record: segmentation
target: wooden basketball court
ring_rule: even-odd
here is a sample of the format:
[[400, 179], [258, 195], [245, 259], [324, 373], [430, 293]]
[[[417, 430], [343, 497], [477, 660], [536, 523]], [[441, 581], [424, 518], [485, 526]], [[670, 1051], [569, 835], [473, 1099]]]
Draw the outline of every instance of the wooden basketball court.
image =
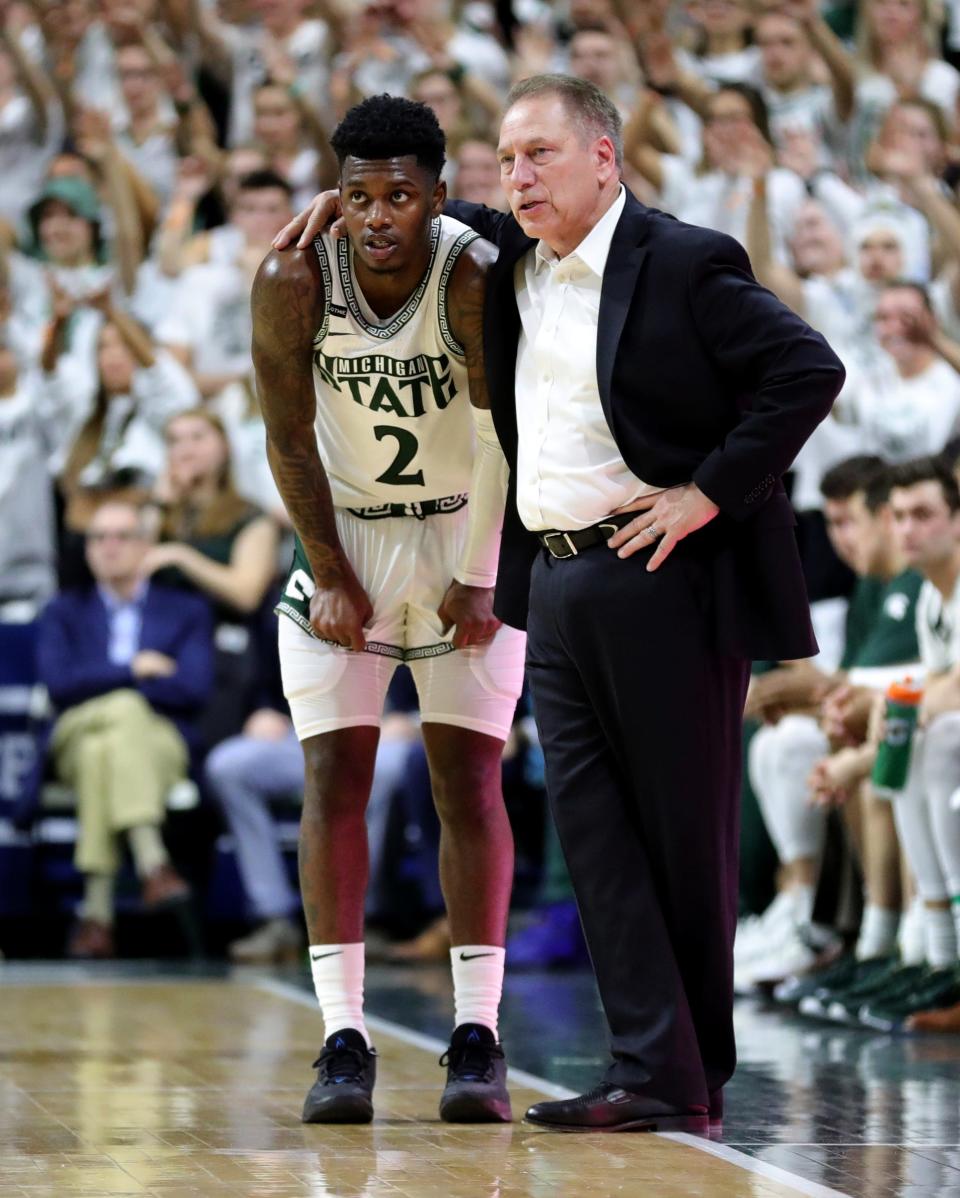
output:
[[[203, 1198], [207, 1195], [364, 1198], [608, 1198], [638, 1195], [654, 1198], [794, 1198], [798, 1194], [837, 1194], [707, 1141], [654, 1135], [556, 1135], [525, 1126], [457, 1127], [440, 1123], [436, 1107], [443, 1075], [437, 1067], [437, 1043], [373, 1019], [380, 1059], [376, 1121], [370, 1128], [302, 1126], [298, 1112], [313, 1075], [308, 1067], [317, 1052], [321, 1025], [311, 997], [285, 984], [255, 977], [214, 981], [93, 980], [66, 970], [56, 982], [3, 985], [0, 1040], [0, 1196], [140, 1196]], [[517, 1119], [529, 1103], [558, 1089], [522, 1073], [513, 1079], [512, 1094]]]

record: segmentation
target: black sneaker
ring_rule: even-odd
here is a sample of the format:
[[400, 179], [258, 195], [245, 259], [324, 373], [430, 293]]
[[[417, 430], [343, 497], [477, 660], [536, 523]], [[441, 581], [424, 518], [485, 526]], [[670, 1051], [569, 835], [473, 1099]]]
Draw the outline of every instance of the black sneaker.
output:
[[312, 1065], [318, 1070], [318, 1077], [308, 1093], [303, 1107], [302, 1121], [306, 1123], [370, 1123], [373, 1117], [372, 1092], [376, 1077], [376, 1051], [368, 1047], [362, 1034], [354, 1029], [344, 1029], [328, 1037], [319, 1057]]
[[852, 983], [856, 976], [859, 962], [853, 953], [843, 955], [820, 968], [815, 968], [806, 973], [789, 976], [772, 990], [774, 1001], [781, 1005], [798, 1006], [802, 999], [815, 994], [825, 988], [832, 988]]
[[864, 1004], [858, 1014], [859, 1022], [864, 1026], [885, 1032], [902, 1031], [910, 1016], [924, 1011], [942, 1009], [952, 1006], [960, 1001], [960, 969], [953, 966], [931, 970], [916, 988], [901, 996], [886, 1000], [880, 999]]
[[454, 1029], [450, 1047], [438, 1063], [447, 1067], [447, 1081], [439, 1106], [440, 1118], [448, 1122], [469, 1123], [511, 1122], [512, 1118], [510, 1098], [506, 1086], [507, 1067], [502, 1046], [495, 1040], [493, 1032], [483, 1025], [468, 1023]]

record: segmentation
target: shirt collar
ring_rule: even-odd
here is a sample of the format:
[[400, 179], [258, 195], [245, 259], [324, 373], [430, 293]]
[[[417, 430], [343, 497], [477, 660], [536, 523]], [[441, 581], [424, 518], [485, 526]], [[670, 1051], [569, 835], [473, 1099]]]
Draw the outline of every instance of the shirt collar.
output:
[[535, 268], [537, 272], [547, 267], [552, 267], [575, 258], [581, 262], [595, 275], [602, 278], [616, 226], [625, 207], [626, 197], [625, 188], [621, 185], [616, 200], [592, 228], [580, 244], [563, 259], [558, 258], [552, 249], [542, 240], [538, 241], [535, 248]]
[[132, 596], [128, 599], [123, 599], [112, 589], [104, 584], [97, 583], [97, 591], [108, 612], [112, 613], [128, 607], [141, 606], [145, 600], [149, 582], [145, 579], [138, 584]]

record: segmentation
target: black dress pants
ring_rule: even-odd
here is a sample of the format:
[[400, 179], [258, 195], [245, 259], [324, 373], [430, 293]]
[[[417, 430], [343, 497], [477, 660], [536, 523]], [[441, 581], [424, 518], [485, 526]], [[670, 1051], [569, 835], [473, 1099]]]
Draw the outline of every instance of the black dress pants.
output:
[[719, 655], [712, 647], [711, 572], [696, 539], [704, 530], [683, 541], [654, 574], [646, 571], [652, 549], [622, 560], [604, 544], [562, 561], [540, 552], [531, 580], [527, 660], [528, 676], [545, 757], [548, 796], [572, 880], [611, 1035], [613, 1061], [607, 1079], [627, 1089], [677, 1104], [701, 1104], [731, 1077], [735, 1064], [732, 1006], [732, 951], [737, 909], [742, 710], [750, 671], [747, 660]]

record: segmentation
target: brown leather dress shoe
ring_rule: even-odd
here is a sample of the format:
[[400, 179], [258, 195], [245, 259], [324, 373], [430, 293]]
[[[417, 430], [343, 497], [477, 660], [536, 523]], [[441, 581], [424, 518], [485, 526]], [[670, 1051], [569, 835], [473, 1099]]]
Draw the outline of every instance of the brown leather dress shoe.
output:
[[76, 960], [111, 959], [116, 956], [112, 925], [91, 919], [81, 918], [76, 923], [71, 932], [66, 952], [68, 958]]
[[190, 897], [190, 888], [184, 879], [167, 863], [156, 868], [143, 880], [142, 893], [142, 901], [147, 908], [158, 908], [187, 901]]
[[551, 1130], [574, 1132], [677, 1131], [705, 1135], [709, 1134], [709, 1117], [707, 1106], [674, 1107], [647, 1096], [626, 1091], [612, 1083], [603, 1083], [590, 1092], [568, 1100], [541, 1102], [527, 1109], [525, 1121]]

